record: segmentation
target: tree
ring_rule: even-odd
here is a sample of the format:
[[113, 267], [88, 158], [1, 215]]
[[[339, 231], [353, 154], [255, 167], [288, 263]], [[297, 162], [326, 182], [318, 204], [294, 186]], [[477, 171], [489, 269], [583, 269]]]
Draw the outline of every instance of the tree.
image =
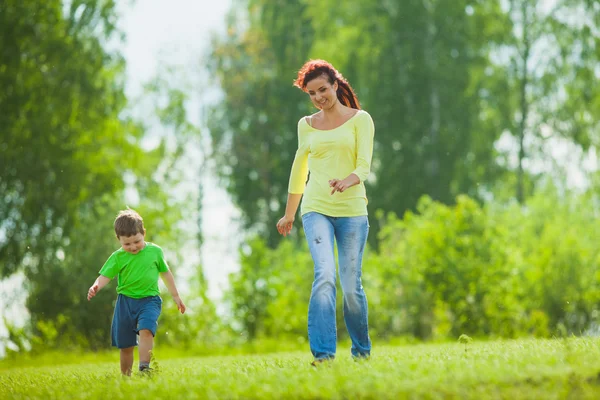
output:
[[0, 39], [1, 54], [0, 83], [5, 88], [0, 95], [2, 138], [2, 156], [0, 168], [0, 190], [4, 198], [0, 205], [0, 276], [7, 276], [21, 268], [42, 270], [47, 261], [54, 258], [57, 249], [79, 217], [79, 205], [124, 188], [122, 173], [135, 166], [142, 152], [135, 146], [142, 133], [131, 124], [118, 118], [126, 103], [123, 91], [123, 60], [118, 54], [107, 52], [102, 43], [114, 34], [114, 5], [112, 1], [73, 1], [64, 15], [62, 1], [54, 0], [45, 2], [8, 0], [2, 3]]
[[[425, 194], [443, 203], [452, 203], [457, 194], [464, 192], [477, 198], [485, 184], [494, 181], [500, 172], [495, 164], [494, 142], [499, 137], [494, 114], [484, 115], [495, 103], [490, 93], [492, 85], [501, 72], [493, 69], [490, 59], [491, 52], [506, 40], [506, 18], [497, 2], [443, 1], [409, 2], [402, 5], [373, 1], [347, 2], [341, 9], [332, 3], [326, 13], [318, 13], [316, 3], [313, 15], [321, 16], [314, 24], [326, 30], [317, 36], [315, 48], [324, 51], [326, 47], [344, 48], [346, 56], [340, 57], [340, 68], [351, 70], [356, 80], [355, 87], [363, 103], [373, 116], [376, 126], [373, 176], [369, 181], [370, 210], [392, 211], [401, 216], [407, 210], [415, 209], [419, 198]], [[324, 23], [336, 17], [336, 25]], [[365, 14], [378, 17], [364, 18]]]
[[[306, 5], [300, 0], [277, 2], [266, 0], [248, 1], [247, 14], [233, 12], [229, 15], [227, 37], [214, 40], [209, 68], [218, 81], [224, 93], [223, 98], [209, 110], [208, 126], [213, 142], [213, 150], [217, 171], [235, 204], [242, 211], [243, 227], [264, 234], [272, 246], [278, 239], [274, 225], [283, 212], [290, 169], [297, 145], [296, 125], [299, 118], [308, 111], [307, 103], [302, 101], [302, 93], [291, 86], [296, 72], [307, 59], [313, 36], [310, 20], [305, 16]], [[241, 30], [244, 20], [248, 25], [247, 29]]]
[[234, 328], [246, 335], [249, 341], [265, 334], [265, 323], [268, 314], [267, 307], [274, 298], [276, 293], [268, 287], [269, 279], [273, 276], [274, 268], [270, 252], [264, 241], [254, 237], [241, 252], [240, 256], [241, 266], [239, 273], [231, 274], [229, 279], [230, 287], [225, 297], [230, 307]]
[[227, 39], [214, 41], [212, 70], [223, 88], [223, 96], [212, 110], [209, 126], [214, 142], [218, 168], [234, 201], [241, 209], [246, 227], [267, 237], [272, 247], [279, 238], [270, 226], [280, 214], [286, 199], [289, 170], [296, 147], [295, 123], [302, 116], [311, 112], [309, 101], [289, 86], [298, 68], [309, 58], [324, 58], [332, 62], [353, 84], [363, 105], [374, 117], [376, 128], [373, 173], [368, 181], [371, 210], [393, 211], [399, 214], [416, 206], [418, 198], [424, 194], [448, 203], [459, 193], [479, 194], [479, 185], [493, 180], [498, 175], [493, 144], [501, 132], [494, 127], [497, 121], [480, 120], [486, 100], [490, 104], [487, 70], [499, 77], [500, 71], [493, 70], [489, 55], [493, 48], [506, 38], [505, 17], [497, 2], [409, 2], [402, 6], [374, 1], [320, 2], [307, 1], [281, 2], [261, 0], [240, 3], [236, 8], [247, 5], [247, 14], [232, 14]]
[[[518, 155], [517, 164], [516, 198], [522, 203], [526, 197], [526, 163], [541, 159], [551, 158], [545, 145], [556, 146], [560, 139], [576, 144], [587, 150], [593, 141], [598, 112], [594, 105], [600, 97], [600, 90], [589, 84], [594, 78], [596, 66], [600, 57], [600, 34], [597, 29], [598, 17], [591, 2], [583, 0], [562, 0], [553, 4], [551, 8], [545, 3], [528, 0], [511, 0], [509, 14], [513, 22], [512, 46], [506, 49], [509, 55], [509, 65], [507, 79], [509, 90], [504, 94], [510, 105], [503, 125], [517, 140]], [[586, 6], [592, 13], [585, 15]]]
[[178, 163], [183, 158], [186, 141], [199, 131], [187, 121], [186, 107], [187, 94], [161, 75], [147, 86], [148, 98], [157, 101], [152, 107], [166, 133], [155, 148], [146, 151], [140, 144], [146, 133], [145, 126], [133, 117], [124, 93], [124, 61], [119, 53], [106, 50], [106, 42], [118, 38], [114, 1], [107, 0], [74, 0], [65, 8], [59, 0], [45, 2], [7, 0], [0, 7], [0, 83], [5, 88], [0, 95], [1, 148], [0, 183], [3, 199], [0, 203], [0, 278], [18, 271], [24, 273], [33, 335], [42, 336], [44, 346], [84, 344], [97, 348], [110, 345], [105, 336], [112, 312], [114, 293], [109, 287], [90, 303], [85, 300], [85, 293], [105, 260], [116, 247], [112, 225], [116, 213], [128, 204], [140, 211], [148, 223], [147, 241], [156, 241], [171, 254], [172, 265], [177, 269], [179, 248], [172, 248], [168, 245], [183, 235], [177, 223], [194, 212], [181, 206], [188, 199], [175, 199], [170, 190], [180, 181], [182, 168]]

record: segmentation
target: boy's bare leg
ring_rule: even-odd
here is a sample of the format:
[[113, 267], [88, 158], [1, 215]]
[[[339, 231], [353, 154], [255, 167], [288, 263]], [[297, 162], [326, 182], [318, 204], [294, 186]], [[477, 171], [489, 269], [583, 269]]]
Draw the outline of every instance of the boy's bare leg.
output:
[[123, 375], [130, 376], [132, 371], [133, 360], [134, 352], [134, 347], [130, 347], [128, 348], [120, 349], [120, 363], [121, 371]]
[[145, 329], [139, 330], [139, 360], [141, 366], [143, 364], [147, 366], [150, 362], [151, 354], [153, 347], [153, 341], [154, 337], [151, 331]]

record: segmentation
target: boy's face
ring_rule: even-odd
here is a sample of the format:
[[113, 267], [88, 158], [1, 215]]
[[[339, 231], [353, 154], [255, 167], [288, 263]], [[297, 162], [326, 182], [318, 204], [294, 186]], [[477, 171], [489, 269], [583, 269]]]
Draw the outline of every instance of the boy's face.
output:
[[136, 254], [144, 248], [145, 244], [144, 240], [145, 234], [139, 233], [133, 236], [119, 236], [118, 238], [121, 245], [123, 249], [127, 252], [132, 254]]

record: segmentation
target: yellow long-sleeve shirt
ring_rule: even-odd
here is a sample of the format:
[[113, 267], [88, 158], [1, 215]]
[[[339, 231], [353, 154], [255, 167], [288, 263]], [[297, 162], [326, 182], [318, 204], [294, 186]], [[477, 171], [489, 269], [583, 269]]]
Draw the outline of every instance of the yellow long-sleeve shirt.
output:
[[[335, 217], [349, 217], [367, 215], [367, 198], [364, 182], [369, 175], [373, 150], [374, 124], [370, 115], [365, 110], [359, 110], [356, 114], [339, 127], [329, 130], [321, 130], [311, 127], [304, 118], [300, 119], [298, 126], [298, 147], [291, 171], [288, 190], [291, 194], [304, 194], [301, 207], [301, 215], [312, 211]], [[343, 192], [337, 192], [332, 195], [328, 180], [335, 179], [344, 179], [352, 173], [356, 174], [360, 178], [360, 183], [347, 189]], [[306, 185], [309, 170], [310, 178]]]

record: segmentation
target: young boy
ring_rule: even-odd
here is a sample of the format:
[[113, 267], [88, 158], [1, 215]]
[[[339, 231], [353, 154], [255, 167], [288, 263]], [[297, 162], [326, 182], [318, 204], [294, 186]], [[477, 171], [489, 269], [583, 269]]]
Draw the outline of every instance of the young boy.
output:
[[186, 308], [179, 295], [171, 272], [164, 258], [162, 249], [153, 243], [145, 242], [145, 231], [142, 218], [137, 212], [130, 209], [119, 212], [114, 223], [115, 234], [122, 247], [111, 255], [100, 270], [100, 275], [88, 291], [88, 302], [114, 277], [118, 277], [117, 291], [118, 295], [111, 328], [112, 345], [120, 349], [120, 364], [122, 374], [129, 376], [132, 370], [134, 348], [138, 343], [136, 335], [139, 335], [139, 371], [150, 371], [149, 363], [158, 320], [162, 307], [162, 300], [159, 295], [158, 280], [159, 274], [177, 305], [179, 311], [183, 314]]

